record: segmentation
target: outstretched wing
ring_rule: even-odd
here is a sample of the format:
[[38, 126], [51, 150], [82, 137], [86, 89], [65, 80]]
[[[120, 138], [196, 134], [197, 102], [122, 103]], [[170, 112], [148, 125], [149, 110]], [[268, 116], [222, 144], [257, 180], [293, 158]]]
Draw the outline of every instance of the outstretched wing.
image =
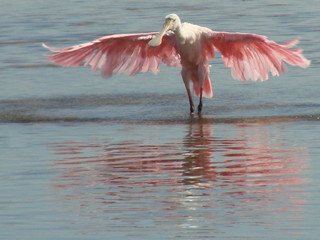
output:
[[50, 57], [46, 60], [62, 66], [78, 66], [83, 63], [86, 66], [91, 66], [92, 70], [95, 71], [101, 68], [102, 75], [107, 78], [117, 73], [122, 73], [130, 75], [133, 75], [139, 72], [146, 72], [150, 70], [155, 74], [159, 71], [159, 64], [162, 63], [169, 66], [180, 66], [180, 58], [177, 52], [174, 40], [173, 35], [169, 33], [164, 36], [162, 44], [157, 47], [152, 47], [147, 44], [158, 32], [153, 33], [135, 34], [126, 34], [112, 35], [100, 38], [90, 42], [65, 48], [53, 48], [43, 44], [43, 46], [53, 52], [46, 55]]
[[269, 72], [273, 75], [279, 75], [284, 72], [285, 68], [284, 63], [305, 68], [310, 65], [310, 61], [305, 58], [302, 54], [302, 49], [288, 49], [300, 42], [296, 39], [284, 44], [278, 44], [269, 40], [264, 36], [253, 34], [239, 33], [213, 32], [208, 33], [207, 44], [207, 48], [215, 48], [219, 50], [222, 56], [225, 66], [230, 67], [233, 78], [245, 81], [250, 79], [254, 81], [259, 80], [263, 81], [268, 79]]

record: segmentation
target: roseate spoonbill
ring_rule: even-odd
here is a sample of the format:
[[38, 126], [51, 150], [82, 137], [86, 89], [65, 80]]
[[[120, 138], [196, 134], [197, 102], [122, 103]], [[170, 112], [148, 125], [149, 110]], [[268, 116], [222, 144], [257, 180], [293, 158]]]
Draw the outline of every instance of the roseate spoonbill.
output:
[[90, 65], [93, 71], [101, 69], [103, 76], [107, 78], [117, 73], [124, 73], [130, 75], [151, 70], [154, 74], [158, 73], [160, 63], [170, 66], [182, 67], [181, 73], [186, 89], [190, 106], [190, 113], [195, 112], [189, 84], [193, 83], [193, 94], [199, 97], [198, 113], [202, 113], [202, 96], [209, 98], [213, 96], [209, 74], [209, 67], [208, 60], [214, 58], [216, 49], [221, 53], [224, 66], [231, 68], [232, 78], [243, 80], [263, 81], [268, 79], [269, 73], [277, 76], [285, 71], [284, 63], [305, 68], [311, 63], [301, 53], [302, 49], [288, 49], [299, 43], [296, 38], [284, 44], [278, 44], [272, 41], [268, 40], [266, 36], [248, 33], [239, 33], [217, 32], [207, 28], [187, 23], [181, 23], [180, 18], [175, 14], [170, 14], [165, 17], [164, 26], [160, 32], [132, 34], [122, 34], [106, 36], [90, 42], [65, 48], [55, 48], [42, 45], [52, 51], [47, 60], [62, 66], [78, 66], [84, 62], [84, 66]]

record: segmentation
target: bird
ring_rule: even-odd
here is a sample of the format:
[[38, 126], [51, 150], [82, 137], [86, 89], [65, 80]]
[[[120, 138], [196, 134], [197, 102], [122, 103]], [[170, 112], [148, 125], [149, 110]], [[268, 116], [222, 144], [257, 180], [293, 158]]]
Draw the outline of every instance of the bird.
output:
[[100, 69], [103, 77], [108, 78], [117, 73], [123, 73], [131, 76], [141, 72], [151, 71], [156, 75], [159, 71], [159, 64], [170, 66], [180, 67], [182, 79], [186, 89], [191, 114], [195, 113], [195, 105], [191, 94], [199, 98], [197, 109], [198, 114], [201, 114], [203, 105], [202, 97], [211, 98], [213, 93], [209, 75], [211, 66], [208, 62], [215, 57], [216, 51], [220, 52], [222, 60], [225, 66], [231, 69], [231, 74], [234, 79], [242, 80], [263, 81], [268, 79], [270, 74], [277, 77], [284, 72], [287, 64], [304, 68], [308, 67], [311, 62], [303, 56], [300, 48], [292, 49], [300, 40], [294, 39], [282, 45], [270, 40], [265, 36], [252, 33], [240, 33], [220, 32], [186, 22], [182, 23], [178, 15], [173, 13], [166, 16], [162, 29], [158, 32], [121, 34], [108, 35], [89, 42], [64, 48], [50, 47], [43, 43], [43, 46], [52, 52], [47, 54], [47, 61], [62, 66], [71, 66], [75, 67], [80, 65], [91, 66], [92, 72]]

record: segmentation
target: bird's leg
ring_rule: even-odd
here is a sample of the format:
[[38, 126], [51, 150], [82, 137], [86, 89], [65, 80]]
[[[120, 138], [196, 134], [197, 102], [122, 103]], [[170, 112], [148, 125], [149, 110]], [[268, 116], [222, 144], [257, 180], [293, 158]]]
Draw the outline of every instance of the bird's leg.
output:
[[202, 108], [202, 96], [203, 88], [200, 88], [200, 94], [199, 101], [198, 110], [198, 114], [201, 114]]
[[191, 78], [190, 73], [186, 68], [182, 68], [181, 73], [182, 79], [183, 77], [183, 82], [184, 82], [188, 97], [190, 106], [190, 113], [193, 113], [194, 111], [194, 105], [190, 89], [190, 84]]
[[190, 113], [193, 113], [194, 111], [194, 105], [191, 94], [190, 90], [188, 87], [187, 91], [190, 107]]

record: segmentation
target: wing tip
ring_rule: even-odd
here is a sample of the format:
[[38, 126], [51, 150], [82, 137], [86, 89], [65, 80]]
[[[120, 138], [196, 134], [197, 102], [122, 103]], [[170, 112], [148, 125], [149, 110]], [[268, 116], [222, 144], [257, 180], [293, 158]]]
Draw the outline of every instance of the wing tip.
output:
[[300, 39], [299, 38], [295, 38], [291, 40], [284, 44], [283, 44], [286, 48], [290, 48], [296, 45], [300, 42]]
[[301, 67], [306, 68], [307, 68], [311, 65], [312, 61], [305, 58], [304, 58], [302, 63], [301, 66]]
[[58, 48], [51, 47], [44, 43], [40, 44], [43, 45], [41, 46], [47, 49], [52, 52], [58, 52], [62, 51]]

